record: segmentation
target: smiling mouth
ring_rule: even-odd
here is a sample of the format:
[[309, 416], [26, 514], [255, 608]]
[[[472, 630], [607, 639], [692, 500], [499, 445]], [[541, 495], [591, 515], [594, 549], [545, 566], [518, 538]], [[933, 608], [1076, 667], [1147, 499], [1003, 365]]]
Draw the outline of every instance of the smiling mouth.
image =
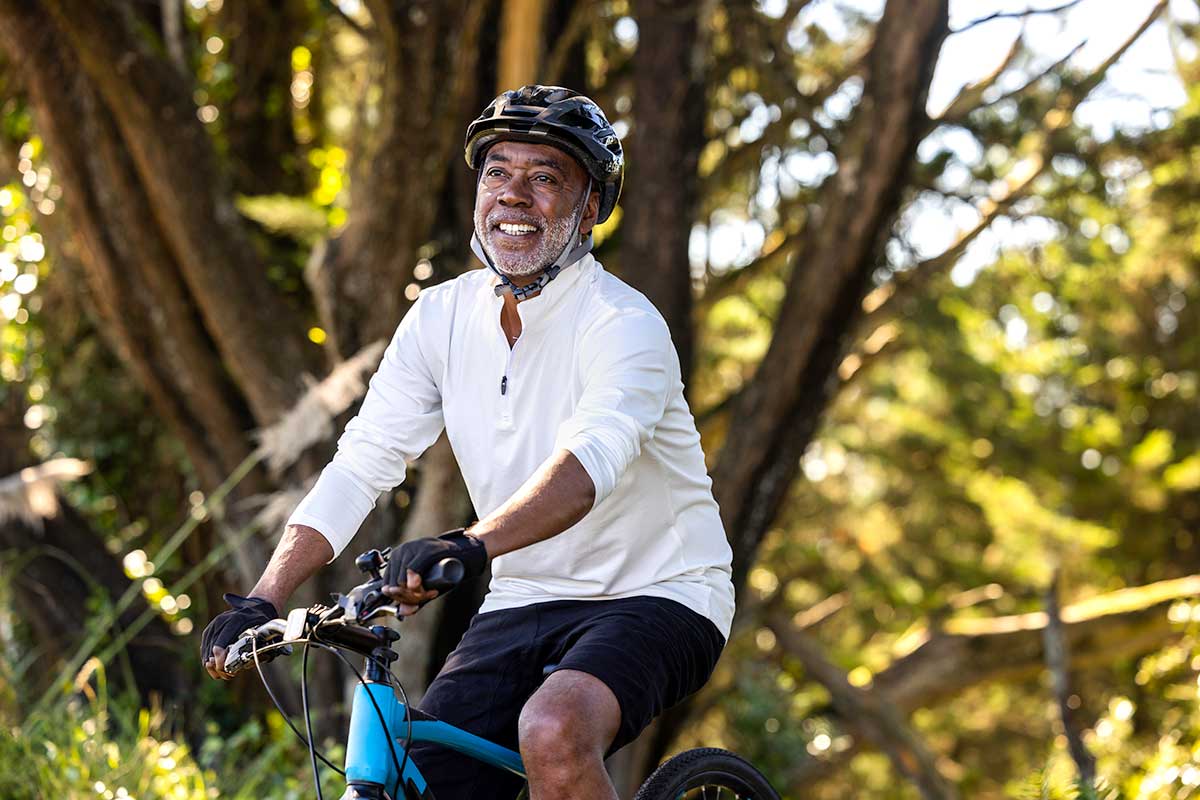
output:
[[536, 233], [540, 230], [536, 226], [523, 223], [502, 223], [495, 224], [495, 228], [508, 235], [513, 236], [525, 236]]

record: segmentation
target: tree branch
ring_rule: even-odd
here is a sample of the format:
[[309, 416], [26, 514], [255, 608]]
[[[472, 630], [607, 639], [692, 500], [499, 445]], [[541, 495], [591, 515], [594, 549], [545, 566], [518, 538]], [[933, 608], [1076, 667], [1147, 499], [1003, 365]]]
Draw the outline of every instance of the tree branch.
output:
[[[1086, 45], [1086, 39], [1076, 45], [1062, 57], [1034, 75], [1020, 86], [987, 103], [974, 105], [960, 104], [957, 97], [933, 123], [949, 123], [958, 122], [966, 118], [967, 114], [979, 108], [995, 106], [1004, 101], [1021, 97], [1045, 77], [1059, 69]], [[982, 101], [983, 90], [976, 93], [972, 91], [972, 97]], [[983, 89], [989, 88], [990, 84]]]
[[963, 87], [938, 118], [931, 120], [931, 128], [941, 121], [962, 118], [966, 112], [978, 107], [984, 95], [1013, 63], [1022, 50], [1024, 36], [1017, 36], [1007, 54], [992, 72], [973, 83], [965, 85]]
[[866, 314], [859, 331], [873, 330], [892, 314], [897, 301], [912, 296], [924, 288], [933, 277], [953, 267], [969, 245], [1002, 213], [1006, 212], [1016, 201], [1027, 195], [1034, 181], [1048, 166], [1053, 147], [1053, 134], [1069, 125], [1074, 111], [1102, 81], [1107, 71], [1149, 27], [1166, 6], [1166, 0], [1160, 0], [1134, 32], [1094, 71], [1075, 88], [1063, 88], [1055, 105], [1043, 116], [1041, 131], [1036, 136], [1034, 152], [1030, 153], [1008, 173], [1004, 194], [998, 199], [983, 198], [980, 205], [981, 219], [974, 227], [961, 233], [953, 245], [945, 251], [896, 276], [893, 281], [870, 292], [863, 300], [862, 306]]
[[958, 796], [956, 789], [937, 770], [935, 756], [909, 726], [898, 709], [876, 692], [862, 690], [851, 685], [842, 671], [827, 660], [811, 637], [801, 632], [785, 615], [778, 614], [768, 620], [768, 624], [788, 654], [800, 660], [809, 676], [824, 686], [830, 693], [833, 704], [844, 718], [853, 720], [863, 736], [885, 752], [898, 772], [914, 784], [926, 800], [949, 800]]
[[1076, 714], [1070, 703], [1071, 692], [1069, 674], [1070, 656], [1059, 607], [1059, 593], [1060, 573], [1056, 570], [1046, 593], [1045, 602], [1047, 621], [1043, 629], [1043, 644], [1047, 669], [1051, 675], [1054, 695], [1057, 701], [1069, 751], [1078, 768], [1080, 784], [1090, 789], [1095, 787], [1096, 769], [1095, 759], [1083, 742], [1076, 719]]
[[[1045, 668], [1043, 631], [1049, 621], [1047, 613], [1034, 613], [985, 619], [949, 619], [941, 627], [917, 632], [897, 643], [902, 652], [890, 666], [875, 675], [871, 685], [874, 692], [905, 714], [952, 700], [964, 691], [985, 683], [1036, 680]], [[1169, 611], [1176, 603], [1200, 595], [1200, 574], [1107, 593], [1061, 609], [1062, 637], [1070, 653], [1070, 667], [1075, 670], [1104, 667], [1155, 650], [1183, 635], [1183, 629], [1170, 623]], [[858, 750], [854, 746], [823, 759], [801, 758], [789, 776], [793, 786], [805, 786], [828, 773]], [[790, 641], [774, 632], [786, 651]]]
[[[309, 351], [290, 310], [271, 285], [233, 203], [212, 142], [195, 113], [191, 88], [185, 79], [135, 33], [128, 9], [109, 3], [55, 0], [44, 4], [81, 67], [93, 84], [121, 133], [122, 144], [135, 168], [137, 183], [150, 203], [150, 219], [182, 276], [211, 337], [260, 425], [269, 423], [287, 408], [301, 375], [310, 368]], [[12, 2], [4, 1], [5, 12], [15, 16]]]
[[894, 222], [919, 136], [928, 120], [924, 110], [929, 78], [946, 28], [945, 0], [923, 0], [886, 6], [867, 59], [868, 67], [862, 100], [847, 125], [838, 149], [839, 171], [822, 186], [816, 205], [821, 216], [804, 227], [805, 262], [792, 271], [768, 352], [733, 408], [741, 423], [737, 436], [726, 439], [713, 472], [713, 487], [733, 547], [735, 584], [741, 585], [763, 534], [774, 518], [798, 468], [799, 456], [810, 439], [836, 367], [843, 336], [851, 328], [868, 276], [875, 267], [877, 251]]
[[967, 23], [963, 26], [951, 31], [951, 35], [959, 34], [978, 26], [1000, 19], [1024, 19], [1032, 16], [1050, 14], [1055, 14], [1064, 12], [1079, 4], [1083, 0], [1071, 0], [1059, 6], [1041, 9], [1029, 9], [1017, 12], [996, 12], [986, 16]]
[[329, 11], [352, 30], [361, 37], [369, 41], [372, 37], [372, 32], [364, 27], [345, 12], [338, 4], [335, 0], [320, 0], [321, 7]]

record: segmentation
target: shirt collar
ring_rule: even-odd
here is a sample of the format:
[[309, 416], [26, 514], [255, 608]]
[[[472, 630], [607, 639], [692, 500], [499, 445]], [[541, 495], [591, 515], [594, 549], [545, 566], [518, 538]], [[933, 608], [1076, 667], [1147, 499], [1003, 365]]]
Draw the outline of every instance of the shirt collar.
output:
[[[594, 257], [589, 252], [563, 269], [558, 276], [547, 284], [538, 295], [521, 302], [517, 305], [523, 328], [527, 330], [539, 327], [542, 322], [552, 317], [559, 308], [563, 306], [566, 298], [574, 294], [578, 286], [584, 285], [584, 279], [594, 271], [596, 264]], [[502, 282], [493, 272], [488, 283], [488, 292], [493, 293], [495, 305], [500, 306], [504, 298], [494, 295], [494, 288]]]

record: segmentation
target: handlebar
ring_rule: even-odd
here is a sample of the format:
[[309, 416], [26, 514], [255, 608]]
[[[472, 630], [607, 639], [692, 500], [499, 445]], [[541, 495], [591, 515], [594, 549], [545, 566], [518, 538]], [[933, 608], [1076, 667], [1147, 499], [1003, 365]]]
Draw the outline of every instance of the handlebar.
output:
[[428, 590], [436, 590], [443, 593], [456, 587], [461, 581], [465, 573], [465, 568], [461, 561], [455, 558], [445, 558], [433, 565], [422, 577], [422, 586]]
[[[365, 624], [370, 620], [388, 616], [400, 619], [397, 608], [382, 591], [383, 580], [380, 574], [391, 551], [372, 551], [359, 556], [355, 562], [371, 579], [346, 593], [334, 595], [335, 605], [293, 609], [286, 619], [276, 619], [247, 630], [230, 646], [225, 659], [225, 673], [234, 674], [254, 664], [256, 648], [260, 664], [291, 652], [290, 642], [315, 636], [325, 643], [367, 656], [381, 646], [388, 646], [394, 639], [379, 634]], [[456, 558], [444, 558], [422, 574], [422, 587], [443, 594], [457, 586], [465, 572], [463, 564]]]

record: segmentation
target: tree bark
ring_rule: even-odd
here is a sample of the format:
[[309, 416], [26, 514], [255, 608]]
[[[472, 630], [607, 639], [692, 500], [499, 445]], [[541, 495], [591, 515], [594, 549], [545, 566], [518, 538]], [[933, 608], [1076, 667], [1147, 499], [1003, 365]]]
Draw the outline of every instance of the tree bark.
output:
[[1050, 674], [1054, 697], [1059, 709], [1059, 715], [1068, 744], [1068, 749], [1079, 770], [1079, 784], [1089, 790], [1095, 790], [1096, 762], [1083, 740], [1084, 725], [1080, 724], [1079, 715], [1071, 706], [1070, 653], [1063, 630], [1063, 623], [1059, 607], [1059, 593], [1060, 573], [1056, 570], [1045, 597], [1046, 623], [1043, 627], [1043, 644], [1047, 669]]
[[[92, 601], [97, 595], [114, 604], [130, 583], [82, 516], [60, 498], [58, 513], [35, 524], [12, 518], [0, 522], [0, 546], [12, 548], [25, 557], [18, 572], [2, 569], [4, 580], [13, 582], [12, 599], [17, 616], [29, 627], [40, 653], [39, 662], [47, 665], [61, 663], [83, 639]], [[185, 698], [187, 682], [177, 651], [177, 641], [162, 618], [155, 617], [126, 648], [130, 673], [143, 703], [149, 706], [154, 699], [176, 701]], [[132, 624], [147, 607], [141, 600], [119, 617], [120, 627]], [[53, 674], [38, 669], [28, 676], [28, 685], [44, 690]], [[112, 679], [119, 686], [123, 683], [119, 669]]]
[[217, 16], [217, 27], [225, 44], [226, 59], [233, 72], [234, 93], [222, 108], [222, 129], [228, 143], [233, 189], [241, 194], [258, 195], [281, 193], [295, 195], [303, 193], [302, 175], [292, 117], [292, 49], [302, 43], [311, 23], [309, 4], [298, 0], [226, 0]]
[[517, 88], [537, 80], [543, 50], [542, 43], [542, 34], [546, 19], [547, 0], [504, 0], [502, 5], [500, 42], [497, 73], [497, 93]]
[[958, 797], [958, 792], [937, 769], [935, 756], [912, 730], [899, 710], [885, 698], [875, 693], [859, 689], [849, 683], [844, 673], [825, 658], [819, 645], [808, 635], [793, 627], [776, 625], [775, 630], [784, 648], [804, 664], [807, 674], [827, 689], [832, 697], [832, 703], [844, 718], [854, 720], [854, 724], [864, 737], [887, 754], [897, 772], [914, 784], [926, 800], [951, 800]]
[[449, 173], [445, 167], [459, 156], [465, 120], [461, 119], [462, 97], [472, 95], [482, 22], [490, 4], [486, 2], [420, 2], [401, 4], [373, 0], [367, 3], [379, 34], [376, 45], [382, 69], [381, 98], [376, 110], [380, 118], [364, 151], [355, 155], [352, 198], [347, 225], [340, 236], [329, 241], [312, 277], [333, 350], [345, 357], [370, 341], [389, 338], [409, 304], [404, 288], [412, 281], [419, 248], [433, 237], [440, 197]]
[[100, 329], [183, 444], [204, 486], [214, 487], [250, 452], [243, 436], [251, 421], [222, 367], [212, 341], [196, 317], [173, 258], [154, 221], [153, 202], [145, 193], [113, 120], [50, 19], [32, 3], [1, 0], [6, 22], [0, 30], [0, 44], [19, 69], [33, 108], [34, 116], [64, 190], [63, 210], [73, 221], [69, 227], [98, 317], [105, 322]]
[[[28, 629], [42, 665], [61, 664], [86, 637], [91, 604], [97, 600], [115, 604], [131, 583], [85, 518], [56, 492], [56, 471], [48, 464], [46, 470], [22, 469], [32, 463], [26, 446], [29, 432], [21, 422], [24, 408], [19, 392], [12, 391], [0, 409], [0, 438], [6, 446], [0, 453], [0, 548], [14, 555], [0, 565], [0, 579], [11, 586], [11, 601], [17, 618]], [[187, 682], [175, 649], [175, 640], [164, 620], [156, 616], [123, 653], [133, 685], [147, 706], [155, 699], [177, 702], [185, 697]], [[26, 697], [37, 697], [57, 677], [51, 669], [33, 669], [22, 683]], [[117, 619], [120, 627], [131, 625], [148, 607], [141, 597]], [[60, 475], [80, 475], [79, 462], [62, 459]], [[109, 677], [118, 686], [126, 685], [122, 670]]]
[[700, 51], [700, 20], [703, 4], [682, 4], [668, 0], [636, 0], [634, 8], [639, 28], [639, 45], [633, 57], [634, 100], [637, 111], [636, 122], [630, 137], [620, 259], [624, 276], [650, 299], [666, 319], [679, 355], [684, 383], [688, 383], [693, 362], [692, 283], [688, 246], [698, 201], [697, 160], [706, 140], [704, 130], [706, 106], [703, 55]]
[[[266, 424], [288, 409], [300, 386], [300, 377], [316, 365], [315, 352], [309, 352], [286, 304], [274, 292], [255, 254], [246, 227], [233, 206], [228, 184], [220, 169], [213, 146], [193, 110], [191, 92], [183, 77], [138, 37], [130, 23], [127, 7], [80, 0], [51, 0], [45, 5], [116, 124], [149, 204], [151, 216], [201, 315], [207, 333], [246, 399], [257, 423]], [[28, 4], [19, 0], [4, 0], [3, 7], [11, 16]]]

